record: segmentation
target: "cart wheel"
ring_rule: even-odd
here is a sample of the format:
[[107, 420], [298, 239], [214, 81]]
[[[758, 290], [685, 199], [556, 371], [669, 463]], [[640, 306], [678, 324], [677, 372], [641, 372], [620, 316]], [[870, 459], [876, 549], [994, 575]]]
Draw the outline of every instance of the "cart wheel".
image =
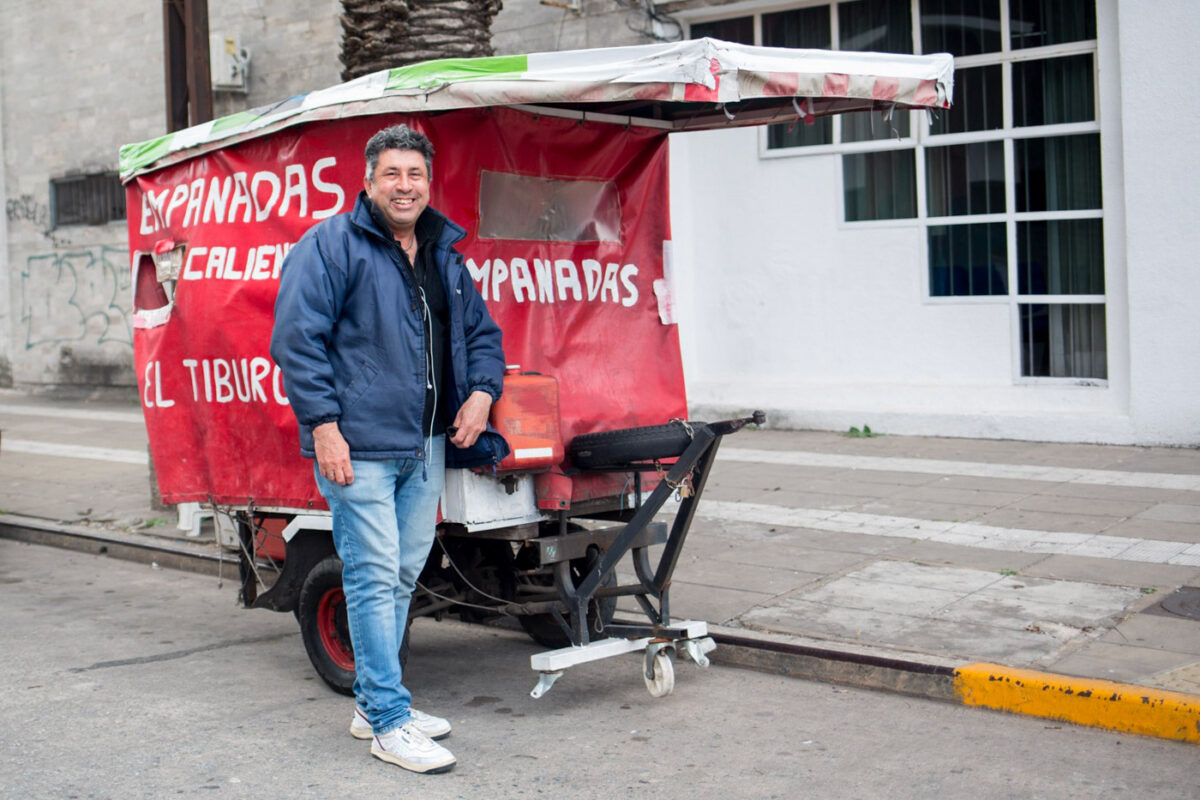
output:
[[669, 653], [664, 650], [653, 651], [647, 650], [644, 665], [643, 676], [647, 689], [652, 696], [658, 698], [668, 696], [673, 692], [675, 678], [672, 659]]
[[297, 614], [306, 651], [318, 675], [334, 690], [345, 695], [353, 695], [354, 669], [354, 657], [346, 614], [345, 600], [341, 579], [342, 561], [332, 554], [319, 562], [306, 576], [300, 595]]
[[[549, 649], [557, 649], [573, 645], [570, 636], [562, 630], [551, 613], [518, 616], [518, 621], [527, 634], [537, 643]], [[604, 597], [596, 600], [589, 604], [587, 619], [590, 639], [594, 640], [608, 636], [601, 631], [612, 621], [616, 611], [617, 597]], [[592, 552], [588, 556], [572, 560], [570, 564], [571, 578], [575, 586], [580, 585], [601, 557], [600, 553]], [[517, 581], [529, 588], [553, 587], [555, 578], [552, 573], [547, 571], [539, 574], [523, 574]], [[523, 549], [517, 556], [513, 566], [519, 570], [530, 570], [533, 566], [531, 549]], [[601, 584], [605, 587], [617, 586], [618, 580], [614, 570]], [[584, 530], [578, 523], [569, 523], [568, 528], [572, 531]], [[546, 531], [557, 531], [557, 526], [546, 526]]]
[[[355, 662], [346, 613], [345, 597], [342, 586], [342, 561], [335, 555], [330, 555], [315, 565], [306, 577], [300, 594], [296, 615], [300, 623], [302, 638], [309, 658], [319, 676], [332, 690], [345, 695], [352, 695], [355, 676]], [[398, 653], [401, 667], [407, 666], [411, 619]]]

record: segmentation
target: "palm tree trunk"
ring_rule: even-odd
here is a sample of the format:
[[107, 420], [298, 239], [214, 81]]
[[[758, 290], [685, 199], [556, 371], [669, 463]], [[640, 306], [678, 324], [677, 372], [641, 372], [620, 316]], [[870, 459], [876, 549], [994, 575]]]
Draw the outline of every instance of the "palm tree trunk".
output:
[[344, 31], [341, 58], [344, 68], [341, 78], [348, 80], [380, 70], [432, 59], [487, 56], [492, 54], [490, 24], [502, 5], [502, 0], [343, 0], [342, 26]]

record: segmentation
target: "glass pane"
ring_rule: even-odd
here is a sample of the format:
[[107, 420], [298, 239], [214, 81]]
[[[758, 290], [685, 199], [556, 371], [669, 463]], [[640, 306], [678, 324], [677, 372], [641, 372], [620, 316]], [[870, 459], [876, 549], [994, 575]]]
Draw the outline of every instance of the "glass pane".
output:
[[1010, 12], [1012, 47], [1017, 49], [1072, 42], [1096, 39], [1095, 0], [1010, 0]]
[[847, 221], [911, 218], [916, 217], [915, 168], [914, 150], [900, 150], [843, 155], [844, 204]]
[[581, 180], [556, 180], [489, 171], [484, 171], [481, 176], [479, 238], [579, 242], [601, 241], [620, 242], [621, 209], [616, 185], [610, 182]]
[[1104, 294], [1104, 263], [1102, 219], [1069, 220], [1018, 222], [1017, 227], [1019, 293], [1023, 295], [1052, 294]]
[[[832, 46], [829, 5], [762, 15], [762, 42], [764, 46], [828, 49]], [[768, 128], [768, 149], [828, 144], [832, 143], [832, 120], [827, 117], [814, 119], [810, 117], [803, 120], [773, 125]]]
[[1082, 134], [1073, 136], [1027, 139], [1018, 139], [1014, 141], [1017, 212], [1091, 209], [1101, 209], [1100, 134]]
[[1061, 377], [1107, 379], [1106, 354], [1105, 306], [1101, 304], [1021, 304], [1020, 312], [1022, 375], [1032, 377]]
[[991, 65], [982, 67], [955, 70], [955, 81], [951, 109], [936, 112], [931, 129], [932, 135], [972, 131], [994, 130], [1002, 128], [1002, 78], [1000, 65]]
[[904, 0], [855, 0], [855, 2], [842, 2], [838, 6], [839, 49], [846, 50], [888, 52], [909, 54], [913, 52], [912, 42], [911, 5]]
[[707, 37], [741, 44], [754, 45], [753, 17], [743, 17], [699, 23], [695, 23], [690, 26], [690, 33], [692, 40]]
[[[797, 120], [791, 123], [781, 123], [770, 125], [768, 129], [768, 149], [828, 144], [832, 144], [832, 119], [828, 117], [814, 118], [810, 116], [802, 120]], [[807, 120], [812, 120], [811, 125]]]
[[948, 52], [956, 56], [962, 56], [1001, 51], [999, 0], [920, 0], [922, 48], [925, 53]]
[[842, 124], [842, 141], [846, 142], [904, 138], [910, 136], [910, 115], [907, 111], [895, 110], [890, 120], [884, 119], [882, 113], [877, 111], [844, 114], [841, 118]]
[[1089, 121], [1095, 120], [1093, 58], [1090, 53], [1062, 58], [1013, 63], [1013, 124], [1017, 127]]
[[928, 250], [931, 296], [979, 296], [1007, 294], [1007, 244], [1004, 222], [966, 225], [931, 226], [928, 231]]
[[1005, 210], [1005, 186], [1003, 144], [999, 141], [926, 148], [928, 214], [932, 217], [1000, 213]]
[[830, 6], [815, 7], [762, 15], [762, 42], [763, 46], [826, 49], [830, 49], [832, 45], [831, 38]]

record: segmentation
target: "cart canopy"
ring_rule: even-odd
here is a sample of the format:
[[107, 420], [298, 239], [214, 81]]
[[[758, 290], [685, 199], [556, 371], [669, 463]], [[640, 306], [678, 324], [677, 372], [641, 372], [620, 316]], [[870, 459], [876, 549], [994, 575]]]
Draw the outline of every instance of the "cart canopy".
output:
[[125, 145], [120, 152], [121, 179], [303, 122], [373, 114], [420, 113], [496, 106], [534, 106], [549, 114], [557, 109], [592, 118], [606, 116], [677, 131], [759, 124], [852, 111], [949, 107], [953, 84], [953, 59], [948, 53], [919, 56], [859, 52], [757, 47], [704, 38], [673, 43], [468, 59], [436, 60], [374, 73], [356, 80], [208, 122], [144, 142]]

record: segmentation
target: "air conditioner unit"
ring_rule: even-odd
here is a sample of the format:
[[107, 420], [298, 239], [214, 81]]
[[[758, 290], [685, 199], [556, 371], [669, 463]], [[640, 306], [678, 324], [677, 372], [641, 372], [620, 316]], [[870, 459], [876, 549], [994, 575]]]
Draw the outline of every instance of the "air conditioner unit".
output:
[[219, 91], [248, 92], [248, 78], [251, 54], [248, 49], [242, 47], [238, 36], [218, 33], [211, 33], [210, 38], [210, 68], [213, 89]]

